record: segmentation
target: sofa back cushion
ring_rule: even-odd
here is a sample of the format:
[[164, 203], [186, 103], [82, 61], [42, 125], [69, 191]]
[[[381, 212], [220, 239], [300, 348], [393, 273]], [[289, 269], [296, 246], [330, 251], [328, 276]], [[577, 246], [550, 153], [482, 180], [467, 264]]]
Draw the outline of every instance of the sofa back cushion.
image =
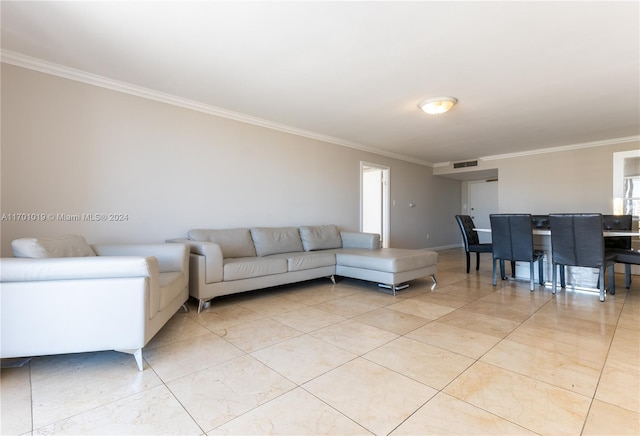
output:
[[303, 246], [305, 251], [341, 248], [342, 246], [342, 241], [337, 226], [333, 225], [321, 225], [319, 226], [303, 226], [299, 227], [299, 231]]
[[96, 255], [90, 245], [86, 242], [85, 238], [79, 235], [65, 235], [63, 236], [44, 238], [23, 238], [12, 241], [12, 249], [15, 257], [24, 258], [48, 258], [71, 257], [84, 257]]
[[188, 237], [192, 240], [213, 242], [219, 244], [224, 258], [231, 258], [252, 257], [256, 257], [256, 251], [251, 236], [250, 230], [245, 228], [237, 229], [193, 229], [188, 232]]
[[272, 254], [295, 252], [299, 252], [303, 251], [303, 247], [298, 228], [294, 227], [266, 228], [251, 228], [251, 235], [255, 246], [256, 252], [258, 256], [264, 256]]

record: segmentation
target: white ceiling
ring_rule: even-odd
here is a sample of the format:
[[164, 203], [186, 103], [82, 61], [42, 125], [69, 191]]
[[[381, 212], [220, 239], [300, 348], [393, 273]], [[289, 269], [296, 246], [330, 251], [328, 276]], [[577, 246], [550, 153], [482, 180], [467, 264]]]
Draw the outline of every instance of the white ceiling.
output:
[[[173, 1], [151, 2], [1, 2], [2, 55], [19, 54], [208, 105], [299, 131], [331, 137], [337, 141], [426, 163], [441, 163], [640, 135], [640, 3], [636, 1], [470, 2], [447, 1], [251, 2]], [[444, 95], [456, 96], [460, 103], [445, 115], [429, 116], [416, 109], [422, 99]]]

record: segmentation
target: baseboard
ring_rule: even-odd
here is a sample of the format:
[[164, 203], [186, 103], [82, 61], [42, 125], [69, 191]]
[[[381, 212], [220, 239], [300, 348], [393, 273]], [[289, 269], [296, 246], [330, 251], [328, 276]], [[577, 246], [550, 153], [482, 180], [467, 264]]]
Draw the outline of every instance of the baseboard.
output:
[[461, 244], [453, 244], [455, 245], [450, 245], [434, 247], [422, 248], [422, 250], [434, 251], [438, 251], [455, 248], [461, 248], [464, 246]]

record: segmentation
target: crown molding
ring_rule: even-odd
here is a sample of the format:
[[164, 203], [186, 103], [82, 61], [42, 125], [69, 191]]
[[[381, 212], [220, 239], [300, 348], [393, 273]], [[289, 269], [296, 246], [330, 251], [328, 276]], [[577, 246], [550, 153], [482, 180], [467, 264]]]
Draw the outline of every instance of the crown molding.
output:
[[524, 152], [510, 153], [480, 157], [479, 160], [487, 161], [505, 159], [517, 157], [521, 157], [540, 154], [561, 152], [566, 151], [589, 148], [633, 142], [640, 141], [640, 135], [636, 135], [634, 136], [625, 137], [575, 144], [526, 151]]
[[333, 144], [425, 166], [433, 167], [432, 163], [370, 147], [354, 142], [339, 138], [282, 124], [215, 106], [184, 98], [101, 76], [6, 50], [1, 50], [1, 62], [51, 75], [132, 95], [155, 101], [204, 113], [286, 133]]

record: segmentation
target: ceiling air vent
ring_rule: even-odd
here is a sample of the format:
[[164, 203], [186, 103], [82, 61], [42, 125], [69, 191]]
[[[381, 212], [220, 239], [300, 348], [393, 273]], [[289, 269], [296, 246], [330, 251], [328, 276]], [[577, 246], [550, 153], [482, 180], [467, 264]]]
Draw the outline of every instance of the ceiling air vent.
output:
[[478, 166], [478, 161], [476, 160], [472, 160], [474, 161], [458, 162], [453, 164], [453, 168], [455, 169], [460, 168], [473, 167]]

